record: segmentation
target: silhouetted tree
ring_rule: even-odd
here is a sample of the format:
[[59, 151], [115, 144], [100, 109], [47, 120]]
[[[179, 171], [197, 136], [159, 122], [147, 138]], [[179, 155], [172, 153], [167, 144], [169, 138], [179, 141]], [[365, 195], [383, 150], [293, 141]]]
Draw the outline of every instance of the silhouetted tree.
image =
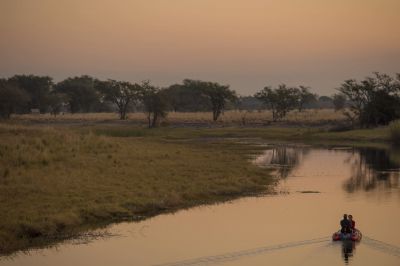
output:
[[289, 88], [284, 84], [278, 86], [275, 90], [270, 87], [266, 87], [259, 92], [255, 94], [255, 97], [260, 100], [272, 111], [273, 121], [277, 121], [285, 117], [288, 112], [294, 109], [298, 106], [298, 90], [295, 88]]
[[15, 75], [9, 79], [10, 82], [15, 84], [15, 86], [26, 91], [29, 96], [29, 100], [26, 107], [26, 112], [30, 111], [30, 109], [37, 108], [42, 113], [46, 112], [48, 107], [48, 97], [50, 92], [53, 88], [54, 84], [51, 77], [46, 76], [24, 75]]
[[165, 97], [167, 97], [168, 101], [169, 109], [170, 109], [175, 112], [179, 111], [184, 109], [183, 104], [184, 106], [185, 102], [182, 98], [183, 98], [185, 92], [184, 89], [185, 89], [183, 85], [178, 84], [174, 84], [165, 89]]
[[158, 88], [151, 85], [149, 81], [144, 81], [141, 86], [140, 97], [142, 102], [144, 106], [144, 110], [147, 115], [148, 125], [149, 128], [157, 127], [159, 123], [159, 119], [167, 116], [167, 105], [166, 98], [162, 90]]
[[80, 76], [82, 77], [67, 78], [66, 80], [59, 82], [56, 86], [57, 91], [64, 94], [68, 96], [68, 102], [70, 109], [71, 113], [82, 112], [87, 112], [92, 111], [94, 106], [98, 104], [100, 99], [100, 94], [96, 91], [95, 86], [96, 80], [89, 76]]
[[229, 85], [221, 85], [217, 83], [209, 82], [203, 82], [202, 87], [203, 92], [209, 99], [212, 107], [213, 117], [213, 121], [217, 121], [221, 113], [224, 111], [226, 104], [228, 101], [233, 102], [237, 99], [236, 92], [232, 90], [229, 89]]
[[117, 106], [119, 114], [121, 120], [124, 120], [128, 117], [126, 116], [128, 109], [128, 107], [138, 101], [140, 97], [141, 87], [137, 84], [132, 84], [128, 82], [117, 81], [113, 80], [109, 80], [107, 81], [100, 81], [96, 82], [96, 86], [97, 90], [101, 92], [104, 96], [104, 99], [110, 101]]
[[68, 99], [66, 95], [58, 92], [56, 91], [52, 91], [48, 96], [48, 100], [49, 110], [52, 115], [57, 116], [62, 110], [65, 104], [67, 103]]
[[400, 118], [400, 74], [397, 74], [396, 79], [384, 74], [382, 74], [375, 72], [373, 77], [367, 77], [360, 82], [353, 80], [346, 80], [338, 90], [348, 98], [350, 109], [346, 114], [350, 117], [354, 117], [357, 119], [360, 126], [365, 127], [380, 125], [386, 125], [391, 121]]
[[19, 109], [23, 108], [30, 100], [29, 96], [26, 91], [19, 88], [16, 84], [5, 79], [0, 79], [0, 115], [2, 118], [9, 119], [11, 115]]
[[205, 96], [203, 92], [204, 82], [195, 80], [185, 79], [182, 84], [176, 84], [172, 85], [165, 89], [165, 95], [167, 98], [169, 105], [169, 109], [176, 111], [192, 112], [205, 111], [211, 110], [211, 105], [207, 96]]

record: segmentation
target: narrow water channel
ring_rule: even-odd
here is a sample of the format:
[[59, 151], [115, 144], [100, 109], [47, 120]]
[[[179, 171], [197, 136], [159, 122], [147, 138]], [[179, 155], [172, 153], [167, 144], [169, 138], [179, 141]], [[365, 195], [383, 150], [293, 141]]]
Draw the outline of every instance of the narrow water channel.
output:
[[[266, 146], [264, 153], [253, 159], [254, 163], [261, 167], [273, 168], [275, 173], [280, 179], [275, 195], [240, 199], [232, 202], [180, 211], [174, 214], [161, 215], [139, 223], [122, 223], [111, 226], [108, 231], [118, 236], [98, 240], [83, 244], [66, 243], [53, 248], [45, 249], [0, 259], [0, 265], [202, 265], [206, 264], [243, 265], [400, 265], [400, 150], [341, 147], [325, 148], [305, 146], [272, 146]], [[344, 213], [351, 213], [364, 236], [361, 242], [354, 245], [331, 241], [330, 236], [339, 226], [339, 221]]]

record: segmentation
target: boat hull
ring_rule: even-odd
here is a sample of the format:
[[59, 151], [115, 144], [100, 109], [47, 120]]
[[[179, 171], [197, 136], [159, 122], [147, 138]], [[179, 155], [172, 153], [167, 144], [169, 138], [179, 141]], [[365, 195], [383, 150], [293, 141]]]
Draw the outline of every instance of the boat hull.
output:
[[349, 240], [353, 241], [357, 241], [357, 242], [361, 240], [362, 238], [362, 233], [358, 230], [356, 229], [352, 232], [354, 233], [350, 233], [346, 234], [340, 232], [342, 231], [335, 232], [332, 236], [332, 240], [335, 241]]

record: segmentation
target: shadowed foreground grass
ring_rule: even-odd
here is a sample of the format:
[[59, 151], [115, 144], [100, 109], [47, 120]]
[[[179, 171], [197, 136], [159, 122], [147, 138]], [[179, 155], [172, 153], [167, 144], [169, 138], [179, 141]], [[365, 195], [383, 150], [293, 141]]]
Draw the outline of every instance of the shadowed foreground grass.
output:
[[211, 142], [206, 143], [172, 141], [167, 137], [144, 137], [139, 134], [133, 137], [119, 137], [94, 134], [90, 131], [59, 128], [30, 127], [15, 125], [0, 125], [0, 255], [35, 246], [47, 245], [80, 233], [90, 228], [95, 228], [115, 221], [139, 219], [160, 213], [205, 203], [209, 203], [233, 198], [242, 195], [264, 192], [273, 181], [267, 171], [256, 167], [246, 160], [246, 155], [254, 148], [238, 144]]

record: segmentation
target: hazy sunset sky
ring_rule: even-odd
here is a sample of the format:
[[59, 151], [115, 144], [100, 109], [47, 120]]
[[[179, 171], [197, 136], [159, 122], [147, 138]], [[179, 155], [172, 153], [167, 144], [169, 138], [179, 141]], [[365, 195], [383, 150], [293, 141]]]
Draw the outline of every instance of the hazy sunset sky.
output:
[[349, 78], [361, 78], [376, 71], [392, 74], [400, 71], [400, 0], [173, 0], [0, 0], [0, 76], [7, 77], [16, 74], [50, 75], [58, 81], [70, 76], [86, 74], [103, 79], [110, 78], [138, 82], [149, 78], [155, 85], [164, 86], [179, 82], [185, 78], [208, 80], [228, 84], [242, 95], [252, 94], [267, 85], [286, 83], [290, 85], [308, 85], [318, 94], [332, 94], [342, 81]]

